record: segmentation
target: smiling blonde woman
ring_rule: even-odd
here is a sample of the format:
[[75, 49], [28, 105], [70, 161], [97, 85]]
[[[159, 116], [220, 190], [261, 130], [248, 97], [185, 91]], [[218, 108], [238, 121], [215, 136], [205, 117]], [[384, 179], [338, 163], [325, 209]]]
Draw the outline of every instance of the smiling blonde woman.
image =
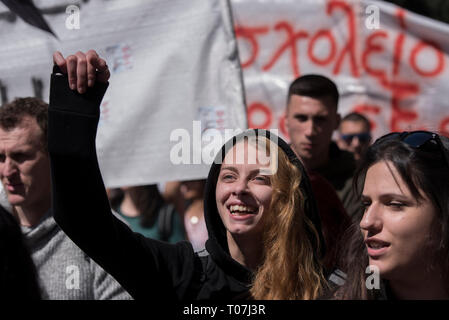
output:
[[[303, 165], [284, 141], [267, 131], [250, 130], [229, 140], [222, 148], [211, 167], [206, 184], [204, 212], [209, 235], [205, 250], [195, 253], [190, 243], [185, 241], [174, 244], [163, 243], [135, 233], [112, 215], [99, 168], [95, 147], [95, 137], [99, 119], [99, 105], [107, 87], [108, 73], [104, 63], [93, 50], [86, 54], [79, 52], [65, 60], [59, 52], [55, 54], [54, 59], [59, 68], [52, 76], [49, 116], [49, 150], [52, 167], [52, 191], [54, 216], [59, 225], [82, 250], [118, 280], [134, 298], [152, 301], [174, 301], [247, 298], [260, 299], [313, 299], [318, 297], [325, 285], [320, 259], [323, 244], [319, 217], [309, 181]], [[69, 89], [69, 78], [78, 74], [78, 87], [85, 85], [89, 71], [95, 70], [94, 65], [101, 71], [96, 85], [78, 93]], [[79, 190], [83, 190], [83, 201], [79, 201]], [[234, 161], [232, 154], [244, 161]], [[256, 153], [260, 158], [252, 157]]]

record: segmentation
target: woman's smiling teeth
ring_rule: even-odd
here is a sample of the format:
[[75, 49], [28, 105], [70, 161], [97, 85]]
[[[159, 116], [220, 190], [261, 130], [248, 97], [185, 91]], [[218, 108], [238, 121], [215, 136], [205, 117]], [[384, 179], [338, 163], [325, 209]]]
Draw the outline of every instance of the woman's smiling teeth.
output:
[[244, 214], [249, 214], [254, 213], [257, 209], [255, 208], [242, 205], [231, 205], [229, 209], [230, 209], [231, 214], [235, 215]]

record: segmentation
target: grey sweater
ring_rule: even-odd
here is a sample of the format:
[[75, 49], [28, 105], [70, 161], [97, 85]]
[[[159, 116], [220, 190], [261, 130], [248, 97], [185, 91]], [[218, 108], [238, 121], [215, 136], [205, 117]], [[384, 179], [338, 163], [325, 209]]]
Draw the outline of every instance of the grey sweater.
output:
[[92, 260], [77, 247], [59, 227], [51, 215], [47, 213], [38, 225], [31, 228], [22, 226], [22, 231], [25, 237], [26, 243], [30, 251], [37, 270], [38, 280], [41, 290], [42, 299], [71, 300], [93, 300], [118, 299], [128, 300], [132, 299], [131, 297], [112, 276], [108, 274], [97, 264]]

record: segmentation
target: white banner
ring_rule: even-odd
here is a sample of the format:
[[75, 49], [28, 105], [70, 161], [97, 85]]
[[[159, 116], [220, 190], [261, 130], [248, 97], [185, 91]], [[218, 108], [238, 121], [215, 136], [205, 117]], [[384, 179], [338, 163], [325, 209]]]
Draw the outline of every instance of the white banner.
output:
[[11, 100], [15, 97], [40, 96], [48, 102], [49, 86], [53, 52], [58, 49], [65, 55], [94, 48], [106, 60], [111, 69], [110, 85], [101, 107], [101, 115], [97, 140], [97, 147], [101, 169], [107, 186], [138, 185], [171, 180], [184, 180], [202, 178], [207, 175], [210, 163], [205, 163], [201, 157], [201, 148], [208, 145], [200, 137], [206, 128], [215, 129], [222, 134], [227, 129], [247, 127], [241, 72], [231, 18], [231, 9], [227, 0], [114, 0], [78, 1], [34, 0], [58, 38], [27, 24], [10, 13], [0, 2], [0, 87], [3, 99]]
[[343, 116], [352, 111], [358, 111], [365, 114], [373, 124], [375, 137], [391, 131], [426, 129], [449, 135], [449, 70], [448, 66], [449, 44], [449, 25], [416, 14], [382, 1], [334, 0], [232, 0], [235, 27], [243, 71], [248, 109], [248, 122], [250, 127], [277, 128], [287, 137], [284, 120], [288, 86], [296, 77], [309, 73], [323, 74], [336, 82], [341, 95], [339, 111]]

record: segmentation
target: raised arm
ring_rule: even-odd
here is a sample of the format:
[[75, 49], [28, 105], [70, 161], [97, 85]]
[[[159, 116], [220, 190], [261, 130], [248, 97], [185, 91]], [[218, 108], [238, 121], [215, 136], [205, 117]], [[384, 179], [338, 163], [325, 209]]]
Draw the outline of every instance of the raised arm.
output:
[[188, 283], [193, 276], [193, 260], [190, 256], [191, 263], [185, 258], [194, 253], [187, 243], [172, 245], [149, 239], [133, 232], [124, 224], [112, 215], [98, 164], [95, 145], [95, 140], [100, 111], [100, 103], [108, 86], [109, 72], [106, 62], [92, 50], [85, 54], [80, 52], [65, 59], [58, 51], [54, 56], [54, 61], [60, 72], [54, 72], [51, 77], [48, 135], [48, 145], [51, 163], [52, 183], [52, 208], [55, 219], [67, 235], [85, 252], [108, 272], [136, 299], [182, 299], [187, 292]]

